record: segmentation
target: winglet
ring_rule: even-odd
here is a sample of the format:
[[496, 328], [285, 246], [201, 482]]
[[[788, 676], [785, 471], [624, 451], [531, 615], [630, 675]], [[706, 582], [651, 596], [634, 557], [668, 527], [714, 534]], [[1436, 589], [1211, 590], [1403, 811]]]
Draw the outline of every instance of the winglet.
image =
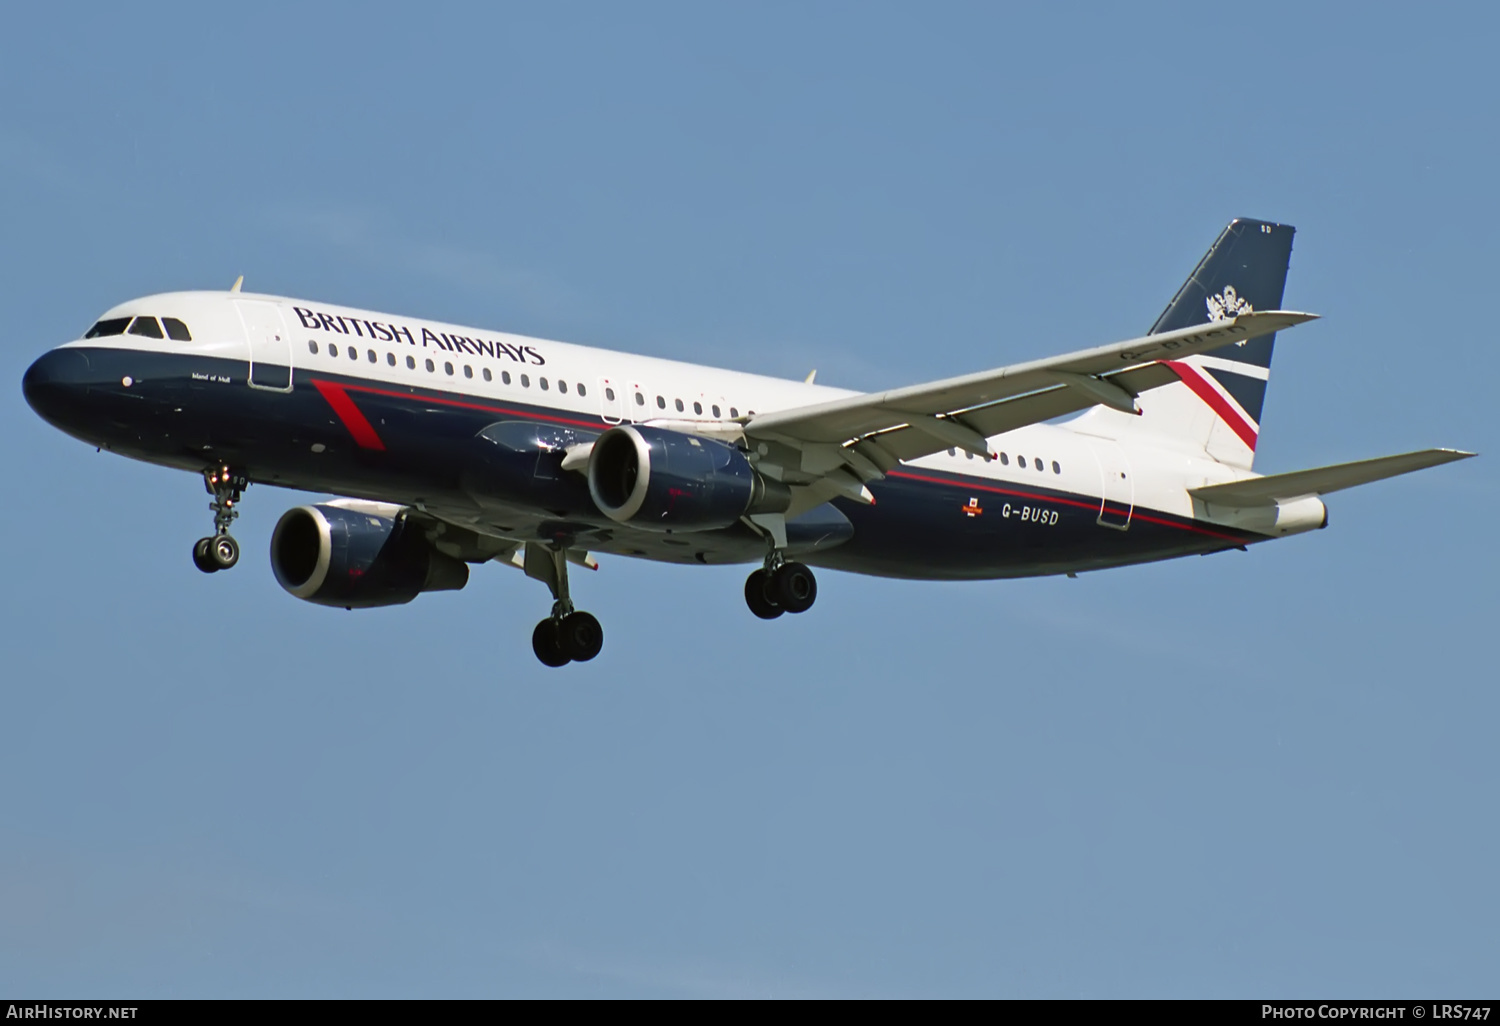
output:
[[232, 293], [240, 293], [244, 279], [244, 275], [239, 275], [229, 290]]

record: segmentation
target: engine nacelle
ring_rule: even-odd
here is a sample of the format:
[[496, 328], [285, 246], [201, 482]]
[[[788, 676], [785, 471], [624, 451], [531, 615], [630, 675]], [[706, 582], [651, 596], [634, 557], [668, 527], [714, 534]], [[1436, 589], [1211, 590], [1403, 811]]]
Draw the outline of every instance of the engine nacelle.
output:
[[273, 533], [270, 556], [274, 575], [282, 587], [293, 596], [318, 604], [348, 608], [367, 608], [408, 603], [421, 592], [462, 589], [469, 579], [468, 564], [436, 551], [400, 514], [386, 515], [386, 510], [400, 510], [396, 507], [350, 508], [321, 504], [292, 508], [280, 518]]
[[675, 531], [717, 530], [733, 524], [746, 513], [782, 512], [790, 505], [790, 492], [782, 483], [763, 478], [736, 446], [713, 439], [642, 425], [612, 427], [594, 442], [588, 469], [589, 492], [596, 506], [611, 520], [650, 530]]

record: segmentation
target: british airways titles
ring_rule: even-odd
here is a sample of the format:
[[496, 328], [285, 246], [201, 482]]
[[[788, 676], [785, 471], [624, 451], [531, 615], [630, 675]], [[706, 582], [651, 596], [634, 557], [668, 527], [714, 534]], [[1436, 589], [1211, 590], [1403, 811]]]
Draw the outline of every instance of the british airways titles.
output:
[[425, 326], [420, 328], [420, 340], [410, 327], [373, 321], [341, 315], [333, 315], [296, 306], [292, 307], [304, 327], [346, 335], [350, 334], [390, 342], [404, 341], [414, 346], [432, 346], [446, 351], [467, 353], [495, 358], [505, 356], [515, 362], [540, 366], [546, 363], [545, 359], [534, 347], [444, 333], [434, 333]]

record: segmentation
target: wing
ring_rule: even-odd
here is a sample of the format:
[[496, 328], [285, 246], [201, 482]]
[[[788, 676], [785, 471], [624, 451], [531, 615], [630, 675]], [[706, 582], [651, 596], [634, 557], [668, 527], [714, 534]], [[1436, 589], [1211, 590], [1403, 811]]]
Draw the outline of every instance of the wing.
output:
[[766, 454], [790, 484], [810, 484], [821, 480], [853, 498], [865, 494], [862, 482], [877, 479], [900, 463], [949, 448], [961, 448], [990, 459], [986, 438], [1100, 404], [1134, 413], [1137, 394], [1179, 379], [1158, 360], [1200, 353], [1265, 335], [1315, 319], [1316, 315], [1285, 311], [1249, 312], [1226, 320], [926, 384], [754, 416], [744, 425], [747, 438], [779, 448]]

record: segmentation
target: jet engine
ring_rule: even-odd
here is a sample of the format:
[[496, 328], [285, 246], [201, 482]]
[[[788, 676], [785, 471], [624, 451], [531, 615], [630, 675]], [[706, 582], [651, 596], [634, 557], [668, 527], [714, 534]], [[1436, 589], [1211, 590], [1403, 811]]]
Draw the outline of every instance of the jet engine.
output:
[[787, 486], [759, 475], [739, 448], [722, 441], [649, 426], [631, 425], [613, 427], [595, 440], [588, 466], [588, 486], [593, 501], [609, 519], [643, 529], [667, 531], [699, 531], [726, 528], [748, 513], [784, 512], [791, 502]]
[[278, 520], [271, 542], [271, 564], [277, 581], [291, 595], [318, 604], [348, 608], [367, 608], [408, 603], [421, 592], [463, 589], [469, 578], [468, 564], [437, 551], [411, 526], [400, 507], [371, 504], [357, 507], [320, 504], [292, 508]]

